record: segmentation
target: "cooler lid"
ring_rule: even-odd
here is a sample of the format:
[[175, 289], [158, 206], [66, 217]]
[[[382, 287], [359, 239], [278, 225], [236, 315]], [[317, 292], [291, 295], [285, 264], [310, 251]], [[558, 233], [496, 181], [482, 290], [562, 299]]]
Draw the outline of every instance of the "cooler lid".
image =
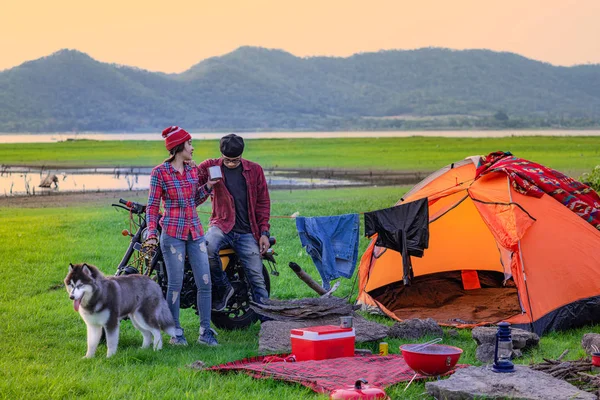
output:
[[318, 326], [302, 328], [294, 329], [291, 330], [291, 334], [301, 336], [308, 334], [312, 336], [315, 335], [325, 335], [337, 333], [342, 333], [353, 332], [353, 328], [343, 328], [339, 326], [331, 325], [326, 325], [322, 326]]

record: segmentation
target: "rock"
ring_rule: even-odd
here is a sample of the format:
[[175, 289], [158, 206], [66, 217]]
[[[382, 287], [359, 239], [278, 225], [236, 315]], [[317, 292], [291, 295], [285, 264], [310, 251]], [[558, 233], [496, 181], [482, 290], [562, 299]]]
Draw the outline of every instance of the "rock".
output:
[[206, 368], [206, 363], [200, 360], [198, 360], [190, 364], [186, 365], [186, 367], [193, 369], [202, 370]]
[[[495, 327], [477, 327], [472, 330], [472, 336], [478, 345], [476, 352], [476, 358], [482, 362], [493, 362], [497, 328]], [[511, 334], [513, 341], [513, 353], [512, 358], [522, 357], [522, 351], [534, 346], [537, 346], [540, 340], [538, 334], [520, 329], [512, 328], [511, 330]]]
[[424, 336], [429, 335], [437, 337], [443, 337], [443, 331], [436, 321], [431, 318], [423, 319], [414, 318], [395, 323], [389, 330], [389, 337], [404, 339], [418, 339]]
[[555, 378], [550, 375], [540, 371], [535, 371], [525, 366], [517, 365], [515, 373], [494, 373], [490, 367], [470, 367], [457, 370], [450, 378], [426, 383], [425, 387], [428, 393], [437, 399], [456, 400], [480, 398], [491, 399], [510, 399], [535, 400], [561, 399], [594, 400], [597, 396], [581, 390], [563, 380]]
[[320, 297], [318, 298], [307, 298], [287, 300], [268, 299], [262, 304], [251, 302], [251, 309], [260, 315], [265, 316], [273, 320], [282, 321], [297, 321], [314, 319], [337, 316], [339, 325], [339, 316], [345, 316], [352, 315], [354, 310], [360, 307], [351, 304], [345, 299], [334, 297]]
[[447, 335], [450, 337], [458, 337], [459, 335], [458, 331], [454, 329], [450, 329], [447, 331]]
[[512, 356], [513, 360], [515, 358], [519, 358], [523, 356], [523, 354], [521, 350], [519, 349], [513, 349]]
[[376, 315], [380, 315], [384, 316], [387, 315], [376, 306], [370, 305], [361, 302], [360, 306], [360, 310], [364, 312], [368, 312], [369, 314]]
[[56, 187], [58, 187], [58, 178], [56, 175], [52, 174], [49, 173], [45, 178], [43, 178], [39, 185], [39, 187], [46, 188], [50, 188], [53, 183]]
[[[495, 351], [495, 344], [482, 344], [477, 347], [476, 352], [476, 356], [477, 360], [485, 363], [489, 363], [494, 361]], [[513, 349], [511, 358], [513, 359], [517, 358], [522, 357], [523, 353], [520, 349]]]
[[489, 344], [485, 343], [478, 346], [476, 350], [476, 359], [482, 362], [486, 363], [491, 362], [494, 360], [495, 352], [495, 344]]
[[[518, 349], [526, 349], [538, 345], [540, 340], [539, 336], [535, 333], [515, 328], [511, 328], [511, 334], [513, 342], [513, 348]], [[479, 346], [484, 343], [495, 343], [497, 330], [497, 327], [475, 327], [472, 331], [472, 336]]]
[[[293, 329], [313, 326], [330, 325], [339, 325], [340, 321], [338, 316], [315, 319], [294, 321], [267, 321], [262, 323], [259, 335], [259, 353], [263, 354], [274, 352], [282, 352], [291, 351], [291, 347], [290, 330]], [[359, 315], [355, 314], [353, 320], [353, 325], [356, 335], [356, 342], [364, 342], [381, 340], [387, 336], [389, 328], [384, 325], [369, 321]]]
[[600, 334], [594, 333], [587, 333], [583, 335], [582, 342], [582, 347], [583, 347], [587, 354], [592, 354], [591, 353], [600, 351]]

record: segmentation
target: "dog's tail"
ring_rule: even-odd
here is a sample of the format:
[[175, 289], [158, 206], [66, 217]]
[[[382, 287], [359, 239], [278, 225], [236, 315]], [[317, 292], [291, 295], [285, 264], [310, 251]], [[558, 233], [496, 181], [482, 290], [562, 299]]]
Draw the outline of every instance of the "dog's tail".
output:
[[167, 303], [166, 300], [162, 299], [158, 313], [157, 317], [157, 321], [160, 329], [172, 337], [176, 336], [176, 328], [174, 320]]

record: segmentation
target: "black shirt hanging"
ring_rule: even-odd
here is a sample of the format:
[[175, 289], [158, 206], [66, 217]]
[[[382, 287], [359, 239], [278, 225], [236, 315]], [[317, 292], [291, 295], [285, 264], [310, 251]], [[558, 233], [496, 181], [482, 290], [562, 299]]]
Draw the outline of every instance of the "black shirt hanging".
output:
[[423, 257], [424, 249], [428, 248], [429, 234], [429, 224], [428, 199], [422, 199], [381, 210], [364, 213], [365, 227], [365, 236], [369, 237], [377, 233], [376, 245], [397, 251], [402, 255], [403, 265], [403, 283], [408, 286], [414, 276], [410, 256]]

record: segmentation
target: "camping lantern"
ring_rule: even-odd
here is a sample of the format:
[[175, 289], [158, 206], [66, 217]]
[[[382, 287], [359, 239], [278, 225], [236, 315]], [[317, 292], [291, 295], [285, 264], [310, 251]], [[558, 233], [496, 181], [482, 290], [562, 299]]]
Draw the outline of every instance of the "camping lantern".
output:
[[494, 359], [494, 363], [492, 369], [495, 372], [514, 372], [514, 365], [511, 360], [512, 354], [512, 340], [510, 327], [510, 323], [506, 322], [500, 322], [498, 325], [498, 329], [496, 336]]

